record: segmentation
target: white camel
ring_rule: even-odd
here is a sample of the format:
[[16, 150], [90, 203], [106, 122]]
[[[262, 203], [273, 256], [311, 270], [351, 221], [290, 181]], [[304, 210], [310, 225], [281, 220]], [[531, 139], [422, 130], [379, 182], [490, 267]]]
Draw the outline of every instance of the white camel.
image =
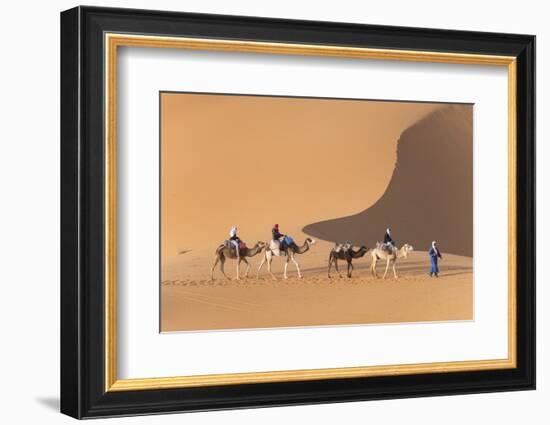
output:
[[295, 258], [295, 254], [303, 254], [309, 250], [311, 246], [315, 244], [315, 240], [307, 237], [305, 241], [300, 247], [294, 243], [282, 250], [280, 248], [280, 242], [277, 240], [271, 240], [268, 247], [266, 247], [262, 260], [258, 268], [257, 274], [257, 278], [259, 278], [260, 271], [264, 263], [267, 263], [267, 268], [269, 273], [274, 280], [276, 280], [276, 278], [271, 271], [271, 263], [274, 256], [286, 257], [284, 268], [284, 278], [288, 279], [287, 270], [290, 259], [295, 264], [299, 278], [303, 278], [302, 277], [299, 265]]
[[382, 279], [385, 279], [390, 265], [391, 263], [394, 276], [397, 280], [398, 277], [396, 273], [395, 264], [398, 258], [407, 258], [409, 254], [413, 251], [413, 247], [408, 244], [404, 244], [400, 249], [394, 248], [389, 252], [387, 248], [383, 247], [383, 244], [377, 243], [375, 248], [371, 251], [372, 260], [371, 267], [371, 271], [374, 277], [378, 278], [376, 271], [377, 260], [386, 260], [386, 266], [384, 274]]

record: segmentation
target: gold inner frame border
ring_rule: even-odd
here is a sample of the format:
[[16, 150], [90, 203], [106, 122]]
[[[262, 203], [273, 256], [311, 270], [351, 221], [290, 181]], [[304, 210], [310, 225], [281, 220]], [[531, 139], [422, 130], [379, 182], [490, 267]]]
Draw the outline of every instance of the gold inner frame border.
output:
[[[515, 368], [517, 363], [516, 354], [516, 260], [517, 256], [516, 223], [516, 90], [517, 82], [515, 57], [490, 55], [366, 48], [283, 43], [137, 35], [106, 33], [104, 37], [105, 55], [104, 71], [105, 75], [105, 123], [104, 136], [105, 158], [105, 235], [105, 271], [104, 275], [105, 303], [105, 366], [104, 373], [105, 391], [126, 391], [245, 384], [401, 375], [506, 369]], [[504, 359], [351, 367], [203, 375], [118, 379], [116, 370], [117, 358], [116, 285], [116, 147], [117, 51], [120, 46], [240, 52], [271, 54], [333, 57], [364, 59], [502, 66], [507, 67], [508, 77], [508, 357]]]

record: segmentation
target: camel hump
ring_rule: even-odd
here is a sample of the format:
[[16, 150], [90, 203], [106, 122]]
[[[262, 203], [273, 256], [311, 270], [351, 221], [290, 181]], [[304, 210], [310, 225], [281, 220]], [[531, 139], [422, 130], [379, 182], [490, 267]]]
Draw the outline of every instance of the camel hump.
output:
[[271, 240], [269, 244], [269, 249], [272, 250], [278, 250], [280, 247], [280, 241], [276, 240]]
[[294, 240], [291, 236], [287, 235], [285, 235], [283, 239], [284, 244], [288, 246], [291, 246], [296, 245]]

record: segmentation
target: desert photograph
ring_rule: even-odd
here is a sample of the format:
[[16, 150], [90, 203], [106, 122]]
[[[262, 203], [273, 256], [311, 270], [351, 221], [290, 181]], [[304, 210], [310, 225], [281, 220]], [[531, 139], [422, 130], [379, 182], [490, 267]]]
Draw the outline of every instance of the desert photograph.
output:
[[160, 332], [167, 332], [402, 323], [473, 320], [473, 104], [463, 104], [382, 100], [315, 98], [174, 92], [160, 92]]

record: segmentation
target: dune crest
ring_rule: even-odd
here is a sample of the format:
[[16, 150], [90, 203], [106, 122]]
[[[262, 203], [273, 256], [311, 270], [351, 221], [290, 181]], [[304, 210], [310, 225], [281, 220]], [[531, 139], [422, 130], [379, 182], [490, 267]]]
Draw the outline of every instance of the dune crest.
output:
[[473, 253], [473, 105], [450, 105], [433, 112], [401, 133], [397, 146], [397, 160], [393, 174], [385, 192], [373, 206], [355, 215], [313, 223], [303, 227], [303, 232], [313, 237], [333, 242], [350, 241], [355, 244], [371, 246], [383, 237], [386, 227], [392, 228], [392, 235], [399, 245], [409, 243], [419, 250], [428, 250], [432, 240], [437, 240], [443, 252], [472, 257]]

